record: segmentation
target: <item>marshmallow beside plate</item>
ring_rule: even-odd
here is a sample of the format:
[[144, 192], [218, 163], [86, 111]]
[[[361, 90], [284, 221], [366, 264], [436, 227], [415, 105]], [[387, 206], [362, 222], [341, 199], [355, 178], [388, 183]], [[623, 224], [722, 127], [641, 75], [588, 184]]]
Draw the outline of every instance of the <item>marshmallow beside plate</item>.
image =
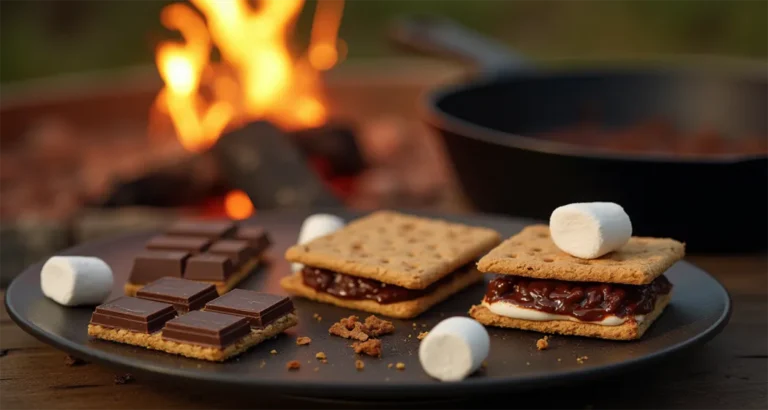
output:
[[620, 205], [609, 202], [594, 202], [590, 203], [575, 203], [562, 206], [554, 210], [550, 218], [550, 234], [555, 245], [563, 251], [579, 258], [586, 259], [595, 259], [620, 248], [628, 242], [632, 234], [632, 225], [629, 217]]
[[421, 342], [419, 348], [419, 358], [422, 366], [428, 375], [442, 381], [459, 381], [470, 375], [479, 368], [488, 355], [490, 347], [490, 339], [485, 327], [475, 320], [465, 317], [452, 317], [442, 321], [431, 330]]
[[102, 260], [95, 257], [73, 256], [53, 256], [43, 266], [41, 272], [41, 287], [44, 295], [60, 304], [65, 306], [96, 305], [103, 303], [110, 295], [113, 285], [113, 274], [111, 268]]
[[[319, 237], [327, 235], [336, 231], [343, 227], [346, 224], [344, 220], [337, 216], [329, 214], [313, 214], [305, 219], [301, 227], [297, 244], [304, 244], [313, 240]], [[303, 265], [299, 263], [292, 263], [292, 272], [299, 272], [303, 267]]]

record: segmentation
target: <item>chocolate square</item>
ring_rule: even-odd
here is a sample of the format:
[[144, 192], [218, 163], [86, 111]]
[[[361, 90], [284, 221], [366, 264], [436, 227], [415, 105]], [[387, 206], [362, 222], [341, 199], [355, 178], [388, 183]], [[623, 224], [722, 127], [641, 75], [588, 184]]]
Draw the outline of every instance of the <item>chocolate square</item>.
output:
[[179, 221], [171, 226], [166, 232], [167, 235], [174, 236], [201, 237], [209, 238], [213, 240], [226, 237], [230, 237], [234, 235], [237, 229], [236, 223], [232, 221], [217, 221], [197, 220]]
[[230, 257], [223, 255], [217, 255], [209, 253], [205, 253], [193, 256], [188, 259], [186, 269], [184, 274], [184, 278], [190, 280], [197, 280], [223, 282], [227, 280], [234, 272], [236, 268], [235, 264]]
[[162, 277], [170, 276], [180, 278], [182, 277], [185, 268], [185, 264], [190, 255], [188, 252], [180, 251], [160, 251], [151, 250], [142, 252], [135, 257], [129, 280], [129, 282], [136, 284], [146, 284]]
[[151, 250], [167, 250], [186, 251], [192, 254], [203, 252], [211, 243], [210, 239], [203, 237], [195, 237], [173, 236], [163, 235], [151, 238], [146, 245], [146, 249]]
[[239, 289], [233, 289], [233, 290], [206, 304], [203, 310], [243, 316], [249, 319], [251, 327], [258, 328], [263, 328], [279, 318], [294, 311], [292, 300], [288, 297]]
[[271, 245], [271, 240], [267, 232], [261, 227], [255, 226], [257, 227], [241, 227], [235, 234], [235, 238], [241, 240], [247, 240], [255, 250], [257, 254], [261, 253]]
[[242, 240], [220, 240], [213, 243], [207, 253], [228, 256], [232, 261], [235, 266], [240, 266], [252, 258], [257, 256], [255, 250], [248, 241]]
[[96, 307], [89, 323], [110, 328], [123, 329], [143, 333], [153, 333], [160, 330], [166, 322], [176, 317], [176, 311], [171, 304], [124, 296]]
[[234, 343], [250, 333], [249, 322], [243, 317], [203, 311], [193, 311], [166, 322], [162, 335], [162, 339], [185, 343], [213, 347], [221, 349]]
[[173, 305], [179, 313], [186, 313], [192, 310], [197, 310], [201, 308], [208, 302], [219, 297], [215, 285], [172, 277], [166, 277], [157, 280], [145, 286], [136, 293], [138, 298], [173, 304]]

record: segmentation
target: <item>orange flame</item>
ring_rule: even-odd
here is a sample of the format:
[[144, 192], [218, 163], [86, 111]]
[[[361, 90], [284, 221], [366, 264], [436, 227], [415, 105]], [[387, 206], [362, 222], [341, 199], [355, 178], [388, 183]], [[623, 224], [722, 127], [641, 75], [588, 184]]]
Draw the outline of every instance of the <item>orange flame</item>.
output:
[[[304, 4], [304, 0], [262, 0], [256, 9], [248, 0], [191, 0], [201, 15], [184, 3], [173, 3], [162, 10], [161, 19], [164, 26], [181, 33], [184, 42], [163, 42], [157, 47], [156, 62], [165, 86], [158, 95], [155, 109], [170, 116], [181, 144], [189, 150], [198, 151], [208, 147], [228, 128], [254, 119], [267, 119], [287, 130], [322, 125], [328, 117], [320, 87], [320, 72], [334, 66], [339, 58], [337, 34], [343, 8], [343, 0], [322, 0], [318, 2], [312, 30], [312, 39], [307, 55], [294, 58], [290, 52], [290, 39], [293, 25]], [[220, 52], [221, 62], [215, 61], [210, 57], [214, 48]]]
[[[290, 54], [290, 39], [294, 23], [304, 4], [304, 0], [261, 0], [256, 8], [250, 0], [191, 0], [197, 11], [184, 2], [167, 5], [161, 12], [161, 22], [168, 29], [177, 31], [183, 36], [183, 42], [165, 41], [156, 48], [156, 63], [165, 87], [157, 95], [154, 110], [170, 117], [180, 143], [189, 151], [201, 151], [212, 145], [226, 129], [252, 120], [266, 119], [285, 129], [299, 129], [322, 125], [327, 119], [327, 111], [321, 90], [320, 72], [332, 68], [342, 56], [339, 50], [338, 30], [344, 4], [343, 0], [319, 0], [315, 13], [310, 44], [306, 55], [295, 57]], [[215, 48], [220, 53], [220, 62], [211, 57]], [[240, 197], [232, 192], [226, 199]]]

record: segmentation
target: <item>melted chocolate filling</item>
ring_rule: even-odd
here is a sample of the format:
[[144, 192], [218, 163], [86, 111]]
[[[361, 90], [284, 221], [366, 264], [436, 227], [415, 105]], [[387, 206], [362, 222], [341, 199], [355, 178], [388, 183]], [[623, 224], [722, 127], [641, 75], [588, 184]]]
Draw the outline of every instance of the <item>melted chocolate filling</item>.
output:
[[668, 294], [672, 290], [672, 285], [663, 274], [647, 285], [633, 285], [580, 282], [571, 282], [552, 280], [540, 280], [507, 275], [497, 277], [490, 282], [484, 300], [490, 304], [501, 301], [511, 303], [520, 307], [560, 315], [568, 315], [583, 321], [600, 321], [611, 315], [622, 318], [630, 316], [647, 314], [654, 310], [658, 295]]
[[388, 304], [416, 299], [432, 292], [438, 287], [452, 280], [457, 276], [469, 272], [474, 263], [470, 263], [423, 289], [411, 289], [378, 281], [371, 279], [352, 276], [324, 269], [305, 266], [302, 272], [303, 284], [317, 291], [327, 293], [339, 298], [353, 300], [373, 300], [381, 304]]

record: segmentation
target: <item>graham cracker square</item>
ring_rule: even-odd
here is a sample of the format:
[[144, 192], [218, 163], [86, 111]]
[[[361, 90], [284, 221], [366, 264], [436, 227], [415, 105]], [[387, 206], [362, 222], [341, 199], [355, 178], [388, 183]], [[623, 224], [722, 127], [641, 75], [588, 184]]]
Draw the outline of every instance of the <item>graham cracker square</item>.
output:
[[686, 254], [684, 244], [672, 239], [662, 238], [633, 237], [620, 249], [596, 259], [581, 259], [570, 255], [560, 250], [551, 239], [548, 225], [535, 225], [527, 227], [518, 234], [506, 240], [483, 257], [478, 263], [478, 269], [483, 272], [514, 275], [534, 278], [641, 285], [650, 283]]
[[412, 216], [390, 211], [377, 211], [365, 217], [353, 221], [340, 230], [302, 245], [295, 245], [286, 251], [285, 258], [289, 261], [350, 275], [367, 278], [412, 289], [422, 289], [476, 259], [500, 242], [500, 235], [492, 229], [471, 226], [434, 219]]

